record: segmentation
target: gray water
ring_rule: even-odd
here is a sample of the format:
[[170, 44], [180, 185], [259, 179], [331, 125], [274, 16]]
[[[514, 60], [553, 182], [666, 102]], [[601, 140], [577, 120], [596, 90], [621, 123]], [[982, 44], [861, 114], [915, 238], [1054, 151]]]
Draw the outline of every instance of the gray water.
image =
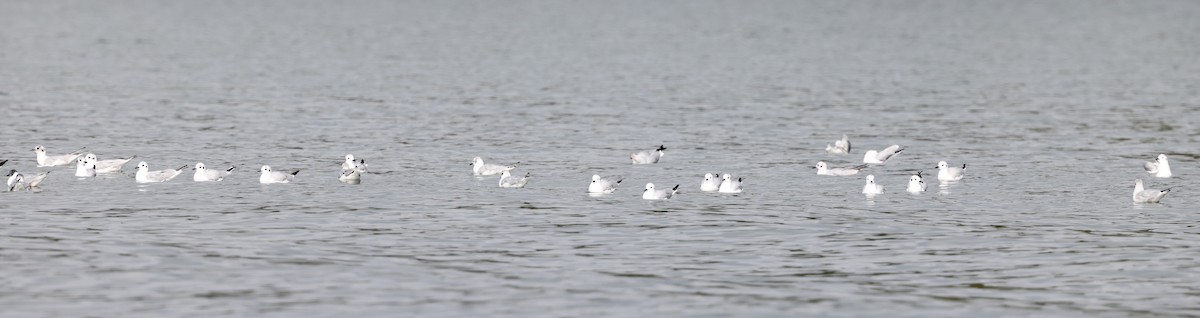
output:
[[[0, 193], [0, 317], [295, 317], [890, 316], [1200, 316], [1200, 216], [1196, 213], [1200, 122], [1200, 3], [1192, 1], [751, 1], [9, 1], [0, 5], [0, 105], [6, 122], [0, 141], [5, 167], [35, 173], [34, 145], [60, 154], [85, 146], [103, 159], [136, 154], [156, 170], [203, 162], [210, 167], [238, 166], [233, 175], [219, 183], [195, 184], [188, 173], [169, 183], [138, 185], [129, 174], [78, 180], [69, 168], [56, 168], [39, 192]], [[886, 190], [872, 199], [860, 194], [863, 177], [818, 177], [810, 167], [821, 159], [839, 166], [859, 163], [863, 152], [895, 143], [908, 148], [886, 165], [869, 168]], [[917, 195], [902, 192], [908, 176], [919, 169], [932, 176], [939, 160], [969, 165], [967, 180]], [[534, 178], [525, 189], [496, 188], [496, 177], [475, 178], [468, 164], [475, 155], [497, 163], [519, 162]], [[698, 191], [705, 171], [745, 176], [745, 192], [733, 196]], [[366, 159], [372, 170], [357, 187], [337, 182], [339, 163], [347, 152]], [[1179, 186], [1160, 204], [1132, 204], [1132, 182], [1140, 176], [1153, 188]], [[626, 176], [617, 193], [593, 198], [584, 193], [591, 174]], [[294, 184], [259, 185], [257, 169], [303, 169]], [[683, 186], [675, 199], [655, 203], [639, 199], [644, 183]], [[1169, 154], [1176, 178], [1151, 178], [1140, 166], [1159, 153]], [[657, 165], [628, 165], [628, 153], [664, 144], [669, 150]], [[855, 154], [835, 157], [822, 149], [842, 134], [851, 135]]]

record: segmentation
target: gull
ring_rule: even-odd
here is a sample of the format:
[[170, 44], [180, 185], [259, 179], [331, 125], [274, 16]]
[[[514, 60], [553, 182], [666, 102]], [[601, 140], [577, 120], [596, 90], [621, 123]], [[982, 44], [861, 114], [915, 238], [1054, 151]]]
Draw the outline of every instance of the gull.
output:
[[260, 168], [261, 175], [259, 179], [260, 183], [266, 184], [275, 183], [290, 183], [300, 171], [299, 169], [289, 173], [275, 171], [274, 172], [270, 166], [265, 165]]
[[906, 190], [911, 193], [918, 193], [926, 191], [927, 185], [923, 181], [920, 170], [915, 175], [911, 175]]
[[858, 174], [861, 170], [867, 168], [869, 165], [860, 165], [852, 167], [846, 168], [829, 168], [827, 164], [823, 161], [819, 161], [814, 168], [816, 167], [818, 175], [842, 176], [847, 176], [854, 175]]
[[149, 171], [149, 166], [145, 161], [139, 163], [137, 167], [138, 169], [135, 175], [135, 179], [137, 183], [154, 183], [165, 182], [170, 180], [182, 173], [183, 170], [189, 166], [185, 165], [179, 168], [172, 170], [167, 170]]
[[851, 149], [851, 145], [847, 135], [843, 134], [842, 138], [839, 140], [835, 140], [832, 145], [827, 144], [826, 151], [831, 154], [846, 154], [850, 153]]
[[83, 157], [96, 165], [96, 173], [115, 173], [121, 171], [124, 165], [137, 157], [136, 155], [121, 159], [98, 160], [96, 154], [89, 153]]
[[863, 161], [864, 163], [873, 164], [882, 164], [903, 150], [905, 150], [898, 145], [892, 145], [880, 151], [870, 150], [865, 153]]
[[630, 157], [632, 161], [632, 164], [653, 164], [657, 162], [666, 154], [662, 151], [667, 149], [661, 144], [657, 149], [653, 150], [648, 150], [630, 154]]
[[494, 164], [485, 164], [481, 157], [475, 157], [471, 164], [473, 167], [473, 171], [476, 176], [487, 176], [499, 174], [515, 169], [519, 163], [519, 162], [507, 166]]
[[602, 177], [599, 175], [593, 175], [588, 188], [588, 193], [613, 193], [617, 187], [623, 180], [620, 176], [610, 176]]
[[671, 190], [656, 190], [653, 183], [647, 183], [646, 187], [643, 193], [642, 198], [648, 200], [661, 200], [673, 198], [671, 197], [678, 192], [679, 185], [674, 186]]
[[77, 177], [95, 177], [97, 172], [96, 165], [91, 161], [89, 161], [85, 158], [77, 158], [77, 165], [75, 175]]
[[360, 172], [366, 172], [366, 167], [365, 160], [361, 159], [355, 162], [355, 158], [352, 154], [348, 154], [345, 156], [345, 160], [342, 164], [342, 170], [357, 170]]
[[1143, 181], [1139, 178], [1135, 180], [1135, 186], [1132, 197], [1135, 203], [1158, 203], [1172, 188], [1168, 188], [1163, 190], [1149, 189], [1144, 189]]
[[9, 191], [24, 190], [33, 190], [34, 188], [38, 188], [48, 175], [50, 171], [43, 172], [31, 178], [26, 179], [24, 176], [15, 170], [11, 170], [8, 175], [9, 176], [8, 181]]
[[710, 173], [706, 173], [702, 182], [701, 187], [701, 191], [708, 192], [718, 191], [722, 182], [716, 174]]
[[949, 167], [946, 161], [940, 161], [937, 165], [938, 170], [939, 168], [938, 179], [940, 181], [954, 181], [961, 180], [964, 176], [966, 165], [967, 164], [963, 164], [962, 168], [953, 167]]
[[224, 170], [210, 170], [202, 163], [198, 162], [194, 168], [193, 180], [197, 182], [222, 181], [224, 177], [230, 175], [235, 168], [232, 166]]
[[739, 177], [735, 181], [730, 174], [725, 174], [722, 176], [722, 180], [719, 186], [719, 192], [724, 193], [741, 193], [743, 189], [742, 188], [742, 182], [743, 178]]
[[38, 167], [45, 167], [65, 165], [75, 161], [75, 159], [83, 154], [83, 148], [69, 154], [64, 155], [50, 156], [46, 154], [46, 150], [43, 146], [39, 145], [32, 149], [35, 151], [38, 163]]
[[361, 184], [361, 177], [362, 171], [355, 169], [346, 169], [341, 171], [341, 175], [339, 177], [339, 181], [349, 184]]
[[1147, 172], [1152, 174], [1156, 177], [1163, 178], [1170, 178], [1172, 174], [1167, 158], [1166, 154], [1159, 154], [1153, 162], [1148, 162], [1144, 163], [1144, 167]]
[[881, 194], [883, 191], [883, 187], [875, 183], [875, 179], [873, 175], [867, 175], [866, 178], [865, 184], [863, 188], [862, 193], [867, 194]]
[[511, 171], [504, 171], [501, 175], [500, 179], [498, 183], [499, 187], [506, 188], [523, 188], [527, 184], [529, 180], [532, 176], [528, 173], [523, 177], [519, 178], [512, 176]]

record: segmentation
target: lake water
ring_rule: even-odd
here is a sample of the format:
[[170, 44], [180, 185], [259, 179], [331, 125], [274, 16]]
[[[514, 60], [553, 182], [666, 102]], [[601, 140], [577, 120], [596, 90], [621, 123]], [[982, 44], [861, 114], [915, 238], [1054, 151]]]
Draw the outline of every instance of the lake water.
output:
[[[191, 183], [190, 171], [169, 183], [137, 185], [130, 174], [78, 180], [69, 168], [56, 168], [39, 192], [0, 193], [0, 317], [367, 317], [822, 316], [954, 317], [969, 316], [1200, 316], [1200, 236], [1196, 177], [1200, 155], [1200, 3], [1192, 1], [437, 1], [268, 1], [38, 1], [5, 3], [0, 10], [0, 106], [8, 124], [0, 138], [4, 167], [35, 174], [34, 145], [60, 154], [85, 146], [103, 159], [135, 154], [156, 170], [203, 162], [210, 167], [238, 166], [223, 183]], [[864, 177], [817, 177], [811, 167], [820, 159], [841, 167], [861, 162], [862, 152], [894, 144], [908, 147], [888, 164], [869, 168], [886, 192], [870, 199], [860, 194]], [[939, 159], [969, 166], [966, 180], [914, 196], [902, 191], [908, 176], [919, 169], [932, 176]], [[516, 173], [535, 175], [525, 189], [498, 189], [495, 177], [475, 178], [468, 164], [475, 155], [496, 163], [522, 162]], [[732, 195], [699, 192], [706, 171], [746, 177], [744, 193]], [[338, 183], [339, 163], [347, 152], [367, 160], [372, 170], [358, 186]], [[1159, 204], [1131, 203], [1133, 179], [1141, 177], [1153, 188], [1178, 187]], [[592, 174], [625, 176], [618, 192], [595, 198], [584, 193]], [[646, 182], [683, 186], [675, 199], [653, 203], [639, 198]], [[1151, 178], [1140, 165], [1161, 152], [1170, 155], [1175, 178]], [[257, 169], [302, 170], [294, 184], [259, 185]], [[669, 149], [657, 165], [629, 165], [627, 154], [661, 145]], [[845, 133], [856, 146], [851, 156], [829, 156], [822, 149]]]

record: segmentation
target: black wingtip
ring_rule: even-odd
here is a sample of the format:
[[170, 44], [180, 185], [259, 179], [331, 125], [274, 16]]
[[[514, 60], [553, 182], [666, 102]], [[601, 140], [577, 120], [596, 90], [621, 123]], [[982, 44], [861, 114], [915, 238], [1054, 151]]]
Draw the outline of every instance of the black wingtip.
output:
[[678, 184], [672, 188], [673, 192], [675, 190], [679, 190], [677, 189], [681, 186]]
[[966, 164], [963, 164], [962, 169], [964, 169], [968, 166]]
[[660, 147], [658, 147], [657, 151], [659, 151], [666, 150], [665, 145], [660, 145]]
[[616, 183], [620, 184], [623, 180], [624, 179], [619, 179]]
[[234, 170], [235, 169], [237, 168], [232, 166], [225, 171], [230, 172]]
[[300, 171], [301, 170], [297, 170], [293, 172], [290, 174], [294, 176], [297, 175]]

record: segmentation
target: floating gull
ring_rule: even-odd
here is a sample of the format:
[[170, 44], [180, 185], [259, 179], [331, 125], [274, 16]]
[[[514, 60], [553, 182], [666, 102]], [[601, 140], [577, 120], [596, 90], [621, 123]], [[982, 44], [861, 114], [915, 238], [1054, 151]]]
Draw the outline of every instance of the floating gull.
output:
[[883, 187], [875, 183], [875, 179], [873, 175], [867, 175], [866, 178], [865, 184], [863, 188], [862, 193], [867, 194], [881, 194], [883, 191]]
[[365, 160], [359, 159], [361, 160], [356, 161], [354, 156], [352, 154], [348, 154], [345, 156], [345, 160], [342, 164], [342, 170], [357, 170], [360, 172], [366, 172], [367, 165], [365, 164]]
[[15, 170], [11, 170], [8, 175], [9, 176], [8, 181], [9, 191], [24, 190], [31, 190], [38, 188], [48, 175], [50, 171], [43, 172], [31, 178], [26, 179], [24, 176]]
[[743, 189], [742, 188], [742, 182], [743, 178], [739, 177], [735, 181], [730, 174], [723, 174], [721, 183], [720, 183], [718, 191], [722, 193], [741, 193]]
[[1164, 178], [1170, 178], [1172, 174], [1167, 158], [1166, 154], [1159, 154], [1153, 162], [1148, 162], [1144, 163], [1144, 167], [1147, 172], [1154, 175], [1155, 177]]
[[149, 171], [149, 167], [147, 163], [143, 161], [137, 165], [138, 170], [135, 175], [135, 179], [137, 183], [154, 183], [165, 182], [170, 180], [182, 173], [183, 170], [189, 166], [185, 165], [179, 168], [172, 170], [167, 170]]
[[121, 159], [98, 160], [97, 155], [89, 153], [83, 157], [96, 165], [96, 173], [115, 173], [121, 171], [124, 165], [138, 156], [135, 155], [127, 158]]
[[260, 183], [266, 184], [275, 183], [290, 183], [300, 171], [299, 169], [289, 173], [275, 171], [274, 172], [270, 166], [265, 165], [260, 168], [261, 175], [259, 179]]
[[817, 175], [843, 176], [847, 176], [854, 175], [858, 174], [861, 170], [869, 167], [865, 164], [847, 168], [829, 168], [827, 164], [823, 161], [819, 161], [814, 168], [817, 168]]
[[1140, 178], [1135, 180], [1135, 186], [1132, 197], [1134, 202], [1139, 203], [1158, 203], [1161, 199], [1167, 195], [1171, 188], [1163, 189], [1165, 190], [1144, 189], [1143, 182]]
[[966, 166], [964, 163], [961, 168], [953, 167], [949, 167], [946, 161], [940, 161], [937, 165], [938, 170], [939, 168], [938, 179], [940, 181], [957, 181], [963, 179]]
[[827, 144], [826, 151], [831, 154], [846, 154], [850, 153], [851, 149], [851, 144], [849, 140], [847, 135], [844, 134], [840, 140], [835, 140], [832, 145]]
[[530, 178], [531, 180], [531, 176], [528, 172], [524, 177], [519, 178], [512, 176], [511, 171], [504, 171], [501, 175], [500, 179], [498, 183], [499, 187], [508, 188], [523, 188], [528, 182]]
[[923, 181], [920, 170], [910, 177], [906, 190], [911, 193], [918, 193], [926, 191], [927, 185]]
[[95, 177], [97, 172], [96, 169], [96, 165], [91, 161], [89, 161], [85, 158], [77, 158], [77, 165], [75, 175], [77, 177]]
[[499, 174], [515, 169], [520, 162], [508, 166], [493, 164], [485, 164], [481, 157], [475, 157], [471, 164], [473, 167], [473, 171], [476, 176], [487, 176]]
[[716, 174], [710, 173], [706, 173], [702, 182], [701, 187], [701, 191], [710, 192], [718, 191], [722, 182], [720, 178]]
[[202, 163], [198, 162], [194, 168], [193, 181], [199, 182], [222, 181], [224, 177], [228, 176], [236, 168], [232, 166], [224, 170], [215, 170], [209, 169]]
[[865, 153], [863, 161], [864, 163], [873, 164], [882, 164], [903, 150], [905, 150], [898, 145], [892, 145], [880, 151], [870, 150]]
[[632, 164], [652, 164], [656, 163], [666, 154], [662, 151], [666, 149], [663, 145], [659, 145], [661, 146], [654, 150], [648, 150], [630, 154]]
[[591, 182], [588, 188], [588, 193], [613, 193], [617, 187], [623, 180], [620, 176], [610, 176], [602, 177], [599, 175], [593, 175]]
[[35, 151], [39, 168], [40, 167], [45, 167], [65, 165], [69, 164], [75, 161], [75, 159], [83, 154], [83, 148], [69, 154], [64, 155], [50, 156], [46, 154], [46, 148], [38, 144], [33, 150]]
[[668, 199], [672, 198], [674, 194], [678, 192], [679, 185], [674, 186], [671, 190], [656, 190], [653, 183], [647, 183], [646, 188], [643, 193], [642, 198], [648, 200], [661, 200]]

